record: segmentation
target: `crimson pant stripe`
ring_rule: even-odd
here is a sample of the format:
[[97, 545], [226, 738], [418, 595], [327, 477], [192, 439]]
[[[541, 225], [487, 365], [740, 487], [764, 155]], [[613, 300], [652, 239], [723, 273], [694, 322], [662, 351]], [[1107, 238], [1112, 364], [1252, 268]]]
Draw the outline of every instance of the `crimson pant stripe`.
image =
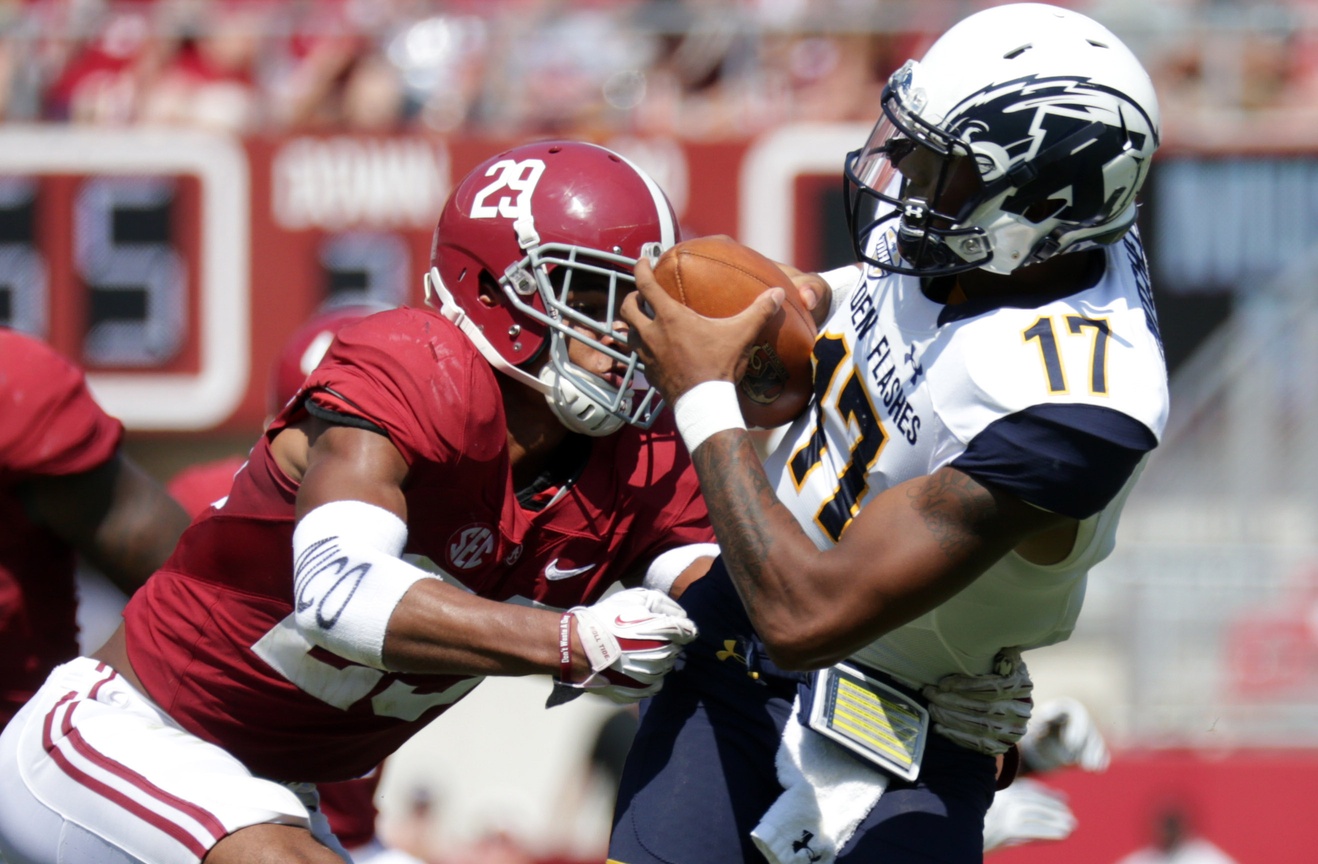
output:
[[[46, 750], [64, 773], [77, 782], [111, 801], [176, 840], [199, 858], [204, 858], [208, 850], [185, 829], [74, 765], [53, 740], [54, 715], [63, 705], [77, 698], [76, 692], [70, 692], [60, 699], [44, 719], [43, 742]], [[69, 706], [61, 727], [66, 733], [65, 741], [86, 759], [166, 806], [171, 807], [194, 820], [217, 842], [228, 833], [219, 819], [205, 810], [160, 789], [146, 778], [95, 750], [76, 729], [71, 728], [70, 715], [77, 705]]]
[[117, 672], [112, 668], [103, 663], [97, 663], [97, 671], [101, 673], [109, 673], [94, 685], [88, 692], [88, 698], [92, 700], [96, 700], [102, 686], [118, 677]]

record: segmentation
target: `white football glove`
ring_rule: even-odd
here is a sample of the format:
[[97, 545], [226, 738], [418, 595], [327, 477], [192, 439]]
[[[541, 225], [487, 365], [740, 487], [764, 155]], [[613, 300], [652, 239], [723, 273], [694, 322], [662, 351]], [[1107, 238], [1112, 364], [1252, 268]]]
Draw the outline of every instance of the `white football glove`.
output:
[[1046, 702], [1038, 707], [1027, 731], [1020, 744], [1023, 763], [1031, 772], [1043, 772], [1074, 765], [1091, 772], [1103, 771], [1108, 767], [1110, 755], [1104, 739], [1084, 705], [1073, 698], [1061, 697]]
[[1019, 650], [1011, 647], [1000, 652], [995, 661], [995, 672], [981, 675], [947, 675], [934, 684], [924, 686], [921, 692], [929, 702], [929, 708], [934, 730], [964, 747], [993, 756], [1003, 754], [1025, 734], [1032, 708], [1031, 697], [1033, 684]]
[[1005, 789], [996, 792], [993, 802], [985, 817], [983, 847], [986, 852], [1035, 840], [1063, 840], [1075, 830], [1077, 822], [1062, 793], [1037, 782], [1021, 778]]
[[569, 610], [575, 622], [576, 630], [593, 671], [583, 682], [557, 685], [600, 694], [620, 704], [635, 702], [659, 691], [664, 675], [671, 670], [682, 647], [696, 638], [696, 627], [680, 605], [661, 592], [645, 588], [633, 588], [614, 593], [591, 606], [577, 606]]

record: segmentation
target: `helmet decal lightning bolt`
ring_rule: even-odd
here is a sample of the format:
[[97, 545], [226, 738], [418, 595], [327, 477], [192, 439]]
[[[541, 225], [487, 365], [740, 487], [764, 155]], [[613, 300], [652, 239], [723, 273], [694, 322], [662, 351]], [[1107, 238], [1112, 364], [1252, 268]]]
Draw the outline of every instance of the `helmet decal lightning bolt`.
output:
[[[1100, 153], [1116, 158], [1125, 153], [1141, 153], [1154, 136], [1148, 116], [1125, 94], [1082, 77], [1038, 77], [1033, 75], [1000, 84], [989, 85], [954, 108], [943, 126], [953, 136], [970, 144], [990, 198], [997, 182], [1010, 176], [1015, 166], [1029, 165], [1029, 178], [1018, 183], [1001, 205], [1006, 212], [1021, 213], [1039, 199], [1063, 199], [1067, 205], [1052, 216], [1085, 224], [1117, 209], [1117, 203], [1132, 196], [1131, 177], [1116, 177], [1117, 185], [1110, 189], [1103, 170], [1112, 160], [1104, 161]], [[1071, 158], [1090, 147], [1098, 158], [1086, 159]]]

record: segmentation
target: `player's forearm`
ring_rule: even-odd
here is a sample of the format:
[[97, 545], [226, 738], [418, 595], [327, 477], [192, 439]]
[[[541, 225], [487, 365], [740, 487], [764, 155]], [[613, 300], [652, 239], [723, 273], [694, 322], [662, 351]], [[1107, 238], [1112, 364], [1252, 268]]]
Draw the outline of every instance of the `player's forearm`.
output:
[[395, 512], [358, 500], [336, 500], [317, 506], [301, 518], [293, 533], [295, 625], [310, 642], [349, 660], [388, 671], [465, 675], [514, 675], [559, 671], [559, 617], [551, 612], [495, 602], [467, 592], [398, 557], [406, 546], [407, 526]]
[[696, 449], [693, 459], [725, 563], [759, 636], [764, 640], [773, 659], [785, 668], [806, 668], [827, 665], [832, 660], [826, 633], [815, 624], [819, 619], [811, 610], [827, 610], [829, 592], [810, 575], [823, 554], [810, 540], [770, 484], [749, 435], [743, 430], [730, 430], [714, 435]]
[[[384, 665], [389, 671], [437, 674], [511, 676], [545, 673], [557, 675], [560, 671], [560, 613], [486, 600], [431, 578], [414, 584], [390, 618], [384, 645]], [[591, 672], [573, 632], [573, 680], [583, 679]]]
[[23, 488], [24, 501], [35, 518], [78, 551], [82, 557], [130, 595], [166, 560], [189, 521], [186, 513], [158, 482], [128, 458], [116, 454], [110, 461], [82, 474], [37, 478]]
[[123, 590], [130, 594], [161, 566], [173, 551], [180, 536], [190, 523], [188, 515], [163, 487], [136, 465], [126, 462], [115, 486], [113, 504], [97, 528], [93, 544], [83, 549], [85, 555]]

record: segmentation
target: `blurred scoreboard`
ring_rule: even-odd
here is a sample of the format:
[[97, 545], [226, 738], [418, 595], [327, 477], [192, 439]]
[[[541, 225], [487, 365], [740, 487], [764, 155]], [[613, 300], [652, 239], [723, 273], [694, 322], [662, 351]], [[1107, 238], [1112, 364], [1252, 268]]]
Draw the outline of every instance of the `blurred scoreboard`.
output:
[[176, 131], [93, 131], [34, 127], [0, 131], [0, 323], [40, 336], [85, 367], [97, 397], [132, 429], [189, 432], [258, 426], [264, 415], [264, 379], [285, 337], [315, 310], [330, 303], [374, 299], [396, 304], [413, 301], [410, 278], [425, 259], [431, 224], [449, 183], [446, 149], [424, 140], [266, 142]]
[[94, 374], [96, 391], [132, 425], [151, 428], [200, 428], [222, 422], [240, 400], [249, 358], [247, 306], [248, 235], [240, 227], [248, 215], [247, 166], [241, 148], [220, 139], [175, 135], [159, 137], [104, 133], [92, 134], [34, 128], [5, 131], [0, 138], [0, 322], [43, 337]]

